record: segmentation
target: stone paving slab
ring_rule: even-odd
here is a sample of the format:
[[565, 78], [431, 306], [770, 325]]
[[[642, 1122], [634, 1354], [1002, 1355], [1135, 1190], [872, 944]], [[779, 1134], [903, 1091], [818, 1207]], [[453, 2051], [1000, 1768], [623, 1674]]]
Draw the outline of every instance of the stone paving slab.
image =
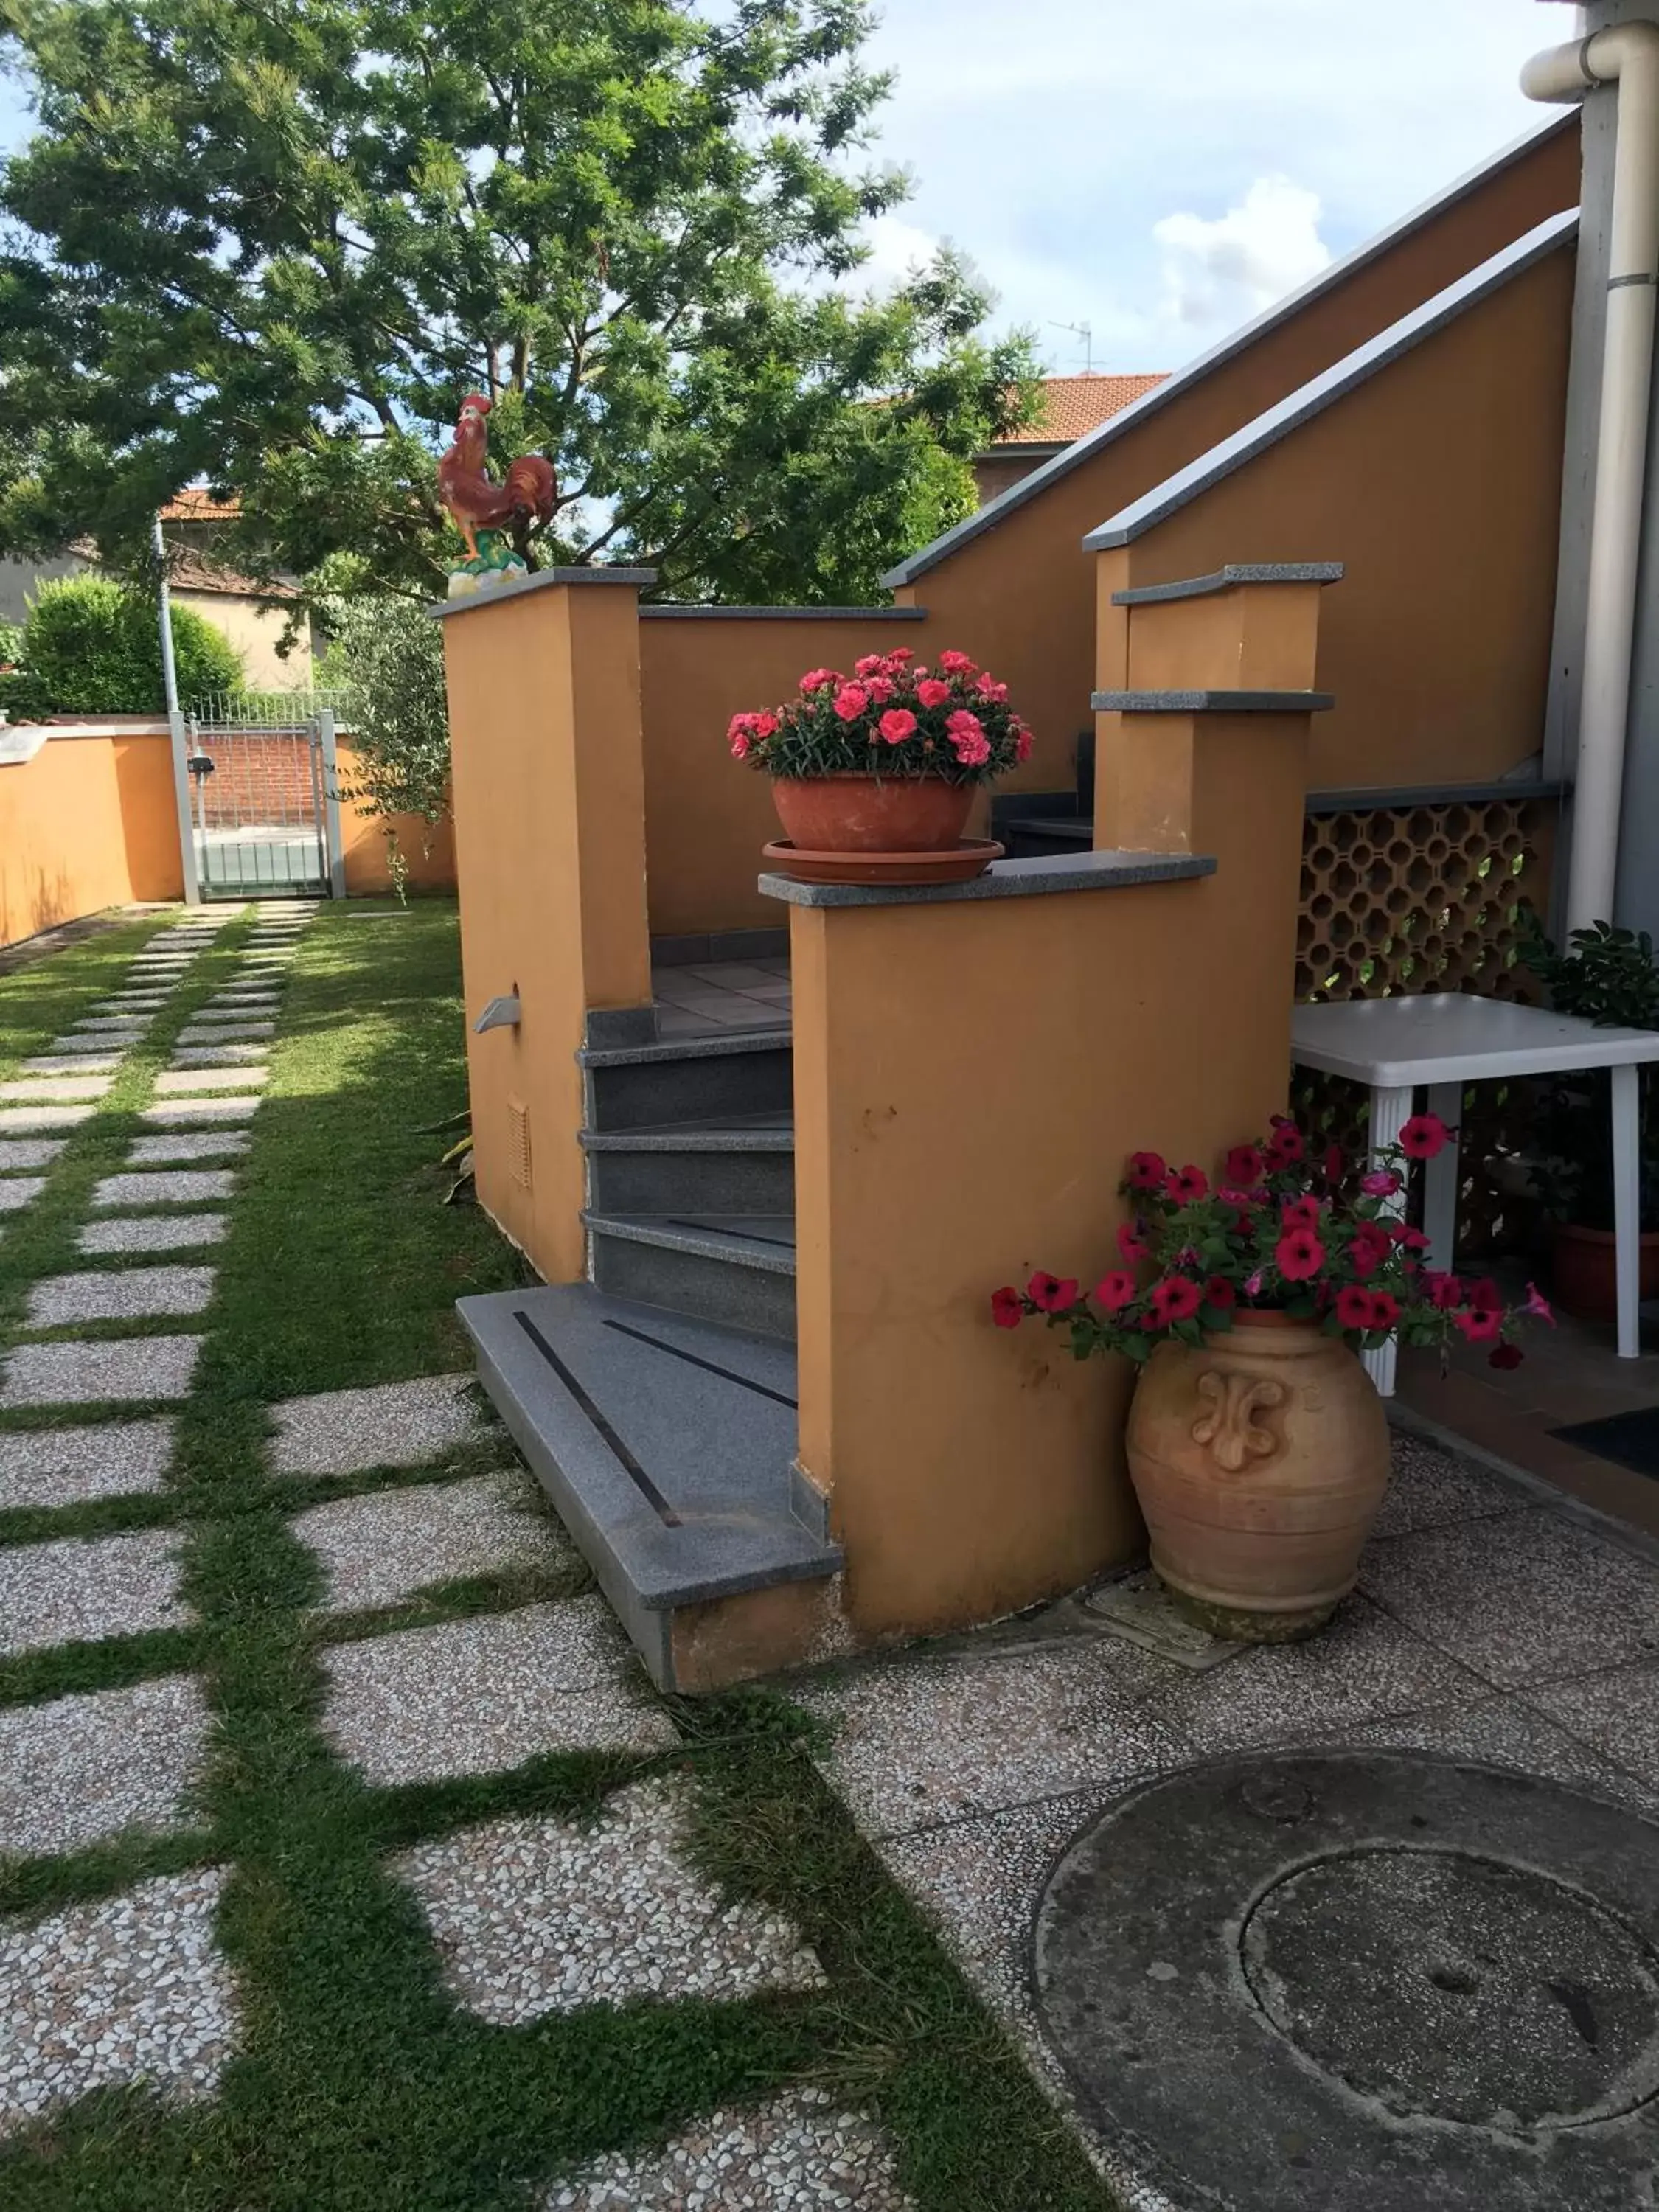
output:
[[161, 1172], [118, 1173], [101, 1179], [94, 1186], [91, 1204], [101, 1210], [158, 1205], [192, 1205], [227, 1200], [234, 1192], [236, 1178], [232, 1169]]
[[416, 1847], [392, 1864], [415, 1891], [426, 1914], [449, 1986], [468, 2008], [496, 2027], [517, 2027], [549, 2014], [651, 1999], [735, 2002], [768, 1990], [819, 1988], [826, 1980], [818, 1961], [787, 1921], [750, 1900], [727, 1902], [688, 1862], [681, 1841], [687, 1793], [678, 1778], [662, 1776], [615, 1791], [597, 1823], [580, 1825], [532, 1817], [501, 1819]]
[[0, 1175], [46, 1167], [64, 1151], [67, 1139], [0, 1139]]
[[[275, 1035], [276, 1025], [274, 1021], [240, 1022], [216, 1016], [209, 1022], [181, 1030], [176, 1042], [179, 1049], [242, 1043], [251, 1040], [267, 1039]], [[175, 1059], [180, 1057], [180, 1051], [175, 1051]]]
[[176, 1068], [240, 1068], [245, 1066], [258, 1066], [268, 1058], [268, 1046], [262, 1043], [230, 1043], [186, 1046], [181, 1042], [174, 1046], [170, 1065]]
[[1659, 1568], [1602, 1541], [1547, 1509], [1537, 1509], [1398, 1536], [1371, 1546], [1364, 1563], [1361, 1586], [1408, 1626], [1500, 1687], [1547, 1680], [1659, 1655]]
[[196, 1018], [202, 1020], [225, 1018], [243, 1018], [248, 1012], [280, 1006], [282, 992], [274, 986], [228, 986], [207, 1002]]
[[127, 1401], [176, 1400], [187, 1395], [203, 1340], [196, 1335], [154, 1335], [139, 1338], [90, 1342], [60, 1342], [16, 1346], [0, 1364], [0, 1405], [8, 1407]]
[[0, 1084], [0, 1100], [39, 1106], [58, 1103], [94, 1100], [106, 1096], [112, 1086], [113, 1078], [108, 1075], [68, 1076], [59, 1075], [15, 1079]]
[[137, 1138], [126, 1154], [125, 1165], [131, 1170], [203, 1159], [221, 1159], [245, 1155], [251, 1141], [249, 1131], [233, 1127], [198, 1133], [184, 1132]]
[[187, 1626], [195, 1617], [179, 1596], [179, 1535], [175, 1530], [159, 1528], [101, 1537], [63, 1539], [0, 1549], [0, 1650], [11, 1653]]
[[1488, 1518], [1516, 1511], [1519, 1501], [1514, 1486], [1481, 1468], [1409, 1435], [1396, 1431], [1392, 1440], [1392, 1471], [1389, 1485], [1372, 1531], [1372, 1541], [1456, 1522]]
[[609, 2155], [554, 2186], [541, 2200], [540, 2212], [685, 2212], [685, 2208], [705, 2208], [710, 2212], [911, 2212], [912, 2201], [899, 2190], [891, 2145], [867, 2116], [843, 2108], [825, 2092], [808, 2087], [789, 2092], [750, 2113], [721, 2108], [657, 2152]]
[[221, 1870], [209, 1869], [155, 1878], [92, 1905], [76, 1905], [39, 1919], [0, 1922], [0, 2130], [10, 2132], [99, 2087], [146, 2084], [171, 2102], [190, 2102], [212, 2094], [239, 2037], [234, 1984], [215, 1939], [215, 1923], [224, 1878]]
[[176, 1128], [240, 1122], [250, 1119], [264, 1100], [255, 1096], [181, 1101], [155, 1105], [140, 1109], [139, 1120], [151, 1126]]
[[27, 1856], [72, 1851], [132, 1828], [161, 1831], [189, 1824], [186, 1795], [200, 1767], [210, 1717], [201, 1682], [191, 1675], [173, 1675], [125, 1687], [61, 1698], [45, 1704], [0, 1710], [0, 1852]]
[[168, 996], [165, 993], [146, 991], [120, 994], [95, 1003], [91, 1010], [92, 1015], [119, 1018], [151, 1015], [166, 1006]]
[[144, 1019], [109, 1016], [89, 1018], [66, 1034], [60, 1045], [70, 1050], [107, 1049], [141, 1039], [154, 1024]]
[[270, 1459], [277, 1473], [315, 1476], [353, 1474], [374, 1467], [415, 1466], [440, 1457], [457, 1446], [476, 1440], [482, 1430], [481, 1416], [468, 1393], [471, 1376], [422, 1376], [409, 1382], [331, 1392], [282, 1401], [270, 1408], [275, 1428]]
[[96, 1109], [89, 1104], [82, 1106], [40, 1104], [0, 1106], [0, 1134], [9, 1135], [68, 1129], [91, 1119]]
[[222, 1212], [204, 1212], [111, 1218], [87, 1224], [77, 1232], [76, 1250], [88, 1256], [149, 1253], [220, 1244], [228, 1234], [229, 1217]]
[[574, 1566], [580, 1557], [558, 1523], [536, 1503], [540, 1494], [528, 1474], [516, 1470], [460, 1481], [392, 1489], [330, 1501], [295, 1516], [293, 1532], [319, 1557], [327, 1577], [325, 1610], [340, 1612], [393, 1605], [434, 1583], [524, 1568]]
[[149, 1419], [27, 1431], [0, 1431], [0, 1510], [58, 1508], [116, 1496], [161, 1490], [173, 1450], [174, 1424], [167, 1416]]
[[199, 1314], [211, 1300], [216, 1270], [211, 1267], [173, 1265], [63, 1274], [38, 1280], [30, 1292], [25, 1327], [38, 1329], [111, 1320]]
[[157, 1076], [155, 1087], [158, 1096], [163, 1097], [227, 1089], [241, 1085], [262, 1085], [268, 1079], [269, 1069], [261, 1064], [223, 1068], [165, 1070]]
[[12, 1175], [0, 1178], [0, 1214], [20, 1211], [27, 1206], [46, 1188], [47, 1178], [43, 1176]]
[[377, 1786], [509, 1769], [541, 1753], [578, 1749], [653, 1750], [671, 1747], [678, 1739], [665, 1713], [645, 1698], [631, 1650], [603, 1598], [594, 1595], [336, 1645], [323, 1655], [329, 1683], [325, 1726], [338, 1749]]
[[1649, 1793], [1659, 1792], [1659, 1664], [1648, 1662], [1558, 1682], [1529, 1686], [1523, 1693], [1526, 1700], [1567, 1731], [1635, 1777]]
[[[106, 1043], [80, 1052], [58, 1048], [19, 1062], [20, 1073], [27, 1076], [55, 1077], [110, 1074], [121, 1065], [120, 1054], [112, 1053]], [[60, 1048], [64, 1041], [58, 1040], [57, 1044]]]

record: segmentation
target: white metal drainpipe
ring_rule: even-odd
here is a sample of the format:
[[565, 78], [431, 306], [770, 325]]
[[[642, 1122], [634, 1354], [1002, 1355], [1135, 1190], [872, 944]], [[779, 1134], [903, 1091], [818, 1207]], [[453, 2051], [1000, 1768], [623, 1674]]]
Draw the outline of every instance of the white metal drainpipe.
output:
[[1567, 907], [1570, 930], [1612, 916], [1614, 901], [1638, 581], [1659, 258], [1659, 23], [1633, 21], [1540, 53], [1524, 64], [1520, 84], [1528, 98], [1548, 102], [1575, 102], [1597, 84], [1616, 82], [1618, 104], [1601, 390], [1589, 550], [1587, 608]]

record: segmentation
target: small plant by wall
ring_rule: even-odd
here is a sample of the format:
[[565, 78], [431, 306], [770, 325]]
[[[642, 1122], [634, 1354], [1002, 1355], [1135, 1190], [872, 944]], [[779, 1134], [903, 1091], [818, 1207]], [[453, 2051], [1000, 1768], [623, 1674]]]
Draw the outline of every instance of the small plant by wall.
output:
[[[15, 720], [45, 714], [161, 714], [166, 702], [156, 602], [149, 593], [105, 576], [82, 575], [43, 582], [29, 611], [18, 646], [19, 673], [0, 679], [0, 704]], [[204, 695], [240, 691], [244, 676], [240, 656], [211, 624], [191, 609], [174, 605], [169, 610], [179, 698], [186, 708]]]
[[[413, 600], [389, 597], [335, 600], [326, 613], [331, 641], [323, 663], [324, 681], [340, 690], [353, 732], [355, 770], [342, 784], [340, 796], [382, 825], [392, 883], [400, 899], [406, 896], [410, 860], [400, 844], [398, 817], [413, 817], [429, 832], [449, 815], [450, 750], [441, 629]], [[422, 837], [422, 854], [430, 853], [431, 837]]]

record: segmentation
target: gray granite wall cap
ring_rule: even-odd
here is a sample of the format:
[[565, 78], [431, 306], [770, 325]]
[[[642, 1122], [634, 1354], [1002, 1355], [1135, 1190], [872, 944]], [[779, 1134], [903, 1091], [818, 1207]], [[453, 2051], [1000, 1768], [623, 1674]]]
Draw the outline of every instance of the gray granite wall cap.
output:
[[819, 620], [865, 622], [926, 621], [928, 610], [917, 606], [793, 605], [731, 605], [654, 602], [640, 607], [641, 619], [756, 620], [794, 621]]
[[506, 584], [491, 586], [454, 599], [429, 605], [426, 611], [434, 619], [443, 620], [456, 615], [499, 604], [503, 600], [556, 585], [628, 585], [640, 589], [657, 582], [658, 572], [654, 568], [597, 565], [560, 567], [542, 570]]
[[794, 905], [811, 908], [858, 907], [982, 902], [994, 899], [1121, 890], [1200, 878], [1214, 873], [1218, 864], [1212, 856], [1124, 850], [1092, 851], [995, 862], [981, 876], [965, 882], [933, 885], [811, 884], [776, 873], [763, 873], [757, 882], [762, 893]]
[[1334, 695], [1316, 690], [1102, 690], [1091, 693], [1091, 704], [1095, 712], [1154, 713], [1281, 713], [1323, 711], [1334, 706]]
[[1344, 562], [1329, 562], [1231, 563], [1208, 574], [1176, 581], [1132, 587], [1112, 593], [1113, 605], [1127, 605], [1159, 603], [1212, 594], [1236, 586], [1270, 584], [1333, 583], [1341, 580], [1345, 573]]

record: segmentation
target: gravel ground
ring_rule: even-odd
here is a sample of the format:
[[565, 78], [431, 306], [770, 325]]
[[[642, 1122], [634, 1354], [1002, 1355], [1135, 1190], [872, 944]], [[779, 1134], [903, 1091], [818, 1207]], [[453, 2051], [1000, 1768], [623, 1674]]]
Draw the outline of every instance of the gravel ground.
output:
[[719, 2110], [658, 2153], [609, 2156], [555, 2186], [542, 2200], [542, 2212], [908, 2212], [911, 2202], [897, 2187], [891, 2150], [874, 2124], [819, 2090], [805, 2087], [776, 2098], [750, 2114]]
[[95, 1271], [47, 1277], [36, 1283], [30, 1294], [25, 1326], [34, 1330], [88, 1322], [201, 1313], [211, 1301], [216, 1270], [205, 1266], [163, 1266], [112, 1271]]
[[482, 1424], [475, 1403], [466, 1394], [471, 1376], [424, 1376], [405, 1382], [336, 1391], [286, 1401], [271, 1407], [276, 1429], [271, 1462], [276, 1472], [312, 1476], [354, 1473], [380, 1466], [410, 1467], [431, 1461], [479, 1436]]
[[215, 1917], [225, 1877], [219, 1869], [208, 1869], [155, 1879], [91, 1905], [76, 1905], [32, 1923], [9, 1922], [0, 1928], [0, 2130], [12, 2131], [56, 2106], [101, 2086], [144, 2083], [173, 2100], [189, 2100], [211, 2094], [238, 2037], [234, 1984], [214, 1940]]
[[63, 1507], [106, 1497], [161, 1490], [173, 1450], [174, 1424], [165, 1416], [147, 1420], [43, 1430], [0, 1431], [0, 1510]]
[[553, 1566], [576, 1561], [575, 1551], [551, 1516], [537, 1509], [530, 1477], [517, 1470], [452, 1483], [384, 1491], [325, 1503], [295, 1517], [294, 1532], [319, 1556], [327, 1574], [326, 1610], [338, 1612], [394, 1604], [428, 1584], [518, 1567]]
[[42, 1168], [50, 1164], [65, 1148], [66, 1139], [21, 1138], [0, 1139], [0, 1174]]
[[766, 1990], [819, 1988], [826, 1980], [817, 1960], [787, 1922], [749, 1901], [726, 1901], [684, 1857], [679, 1843], [685, 1788], [676, 1778], [657, 1778], [615, 1792], [598, 1824], [580, 1827], [550, 1819], [514, 1818], [495, 1820], [417, 1847], [392, 1863], [422, 1900], [450, 1985], [467, 2007], [494, 2025], [514, 2027], [551, 2012], [648, 1999], [736, 2001]]
[[338, 1644], [323, 1655], [329, 1681], [325, 1726], [338, 1747], [377, 1786], [510, 1769], [538, 1754], [560, 1750], [618, 1748], [644, 1751], [672, 1747], [678, 1738], [665, 1713], [645, 1699], [631, 1650], [605, 1601], [596, 1595]]
[[46, 1187], [46, 1177], [40, 1176], [12, 1176], [0, 1179], [0, 1214], [21, 1211], [33, 1201]]
[[263, 1085], [268, 1079], [269, 1068], [262, 1065], [223, 1068], [173, 1068], [161, 1072], [155, 1079], [157, 1096], [185, 1095], [244, 1084], [251, 1085]]
[[84, 1255], [94, 1255], [179, 1249], [221, 1243], [228, 1233], [229, 1216], [221, 1212], [199, 1212], [178, 1215], [110, 1218], [85, 1224], [77, 1233], [76, 1249]]
[[179, 1597], [179, 1570], [175, 1553], [177, 1531], [161, 1528], [88, 1539], [64, 1539], [0, 1550], [0, 1651], [15, 1652], [189, 1625], [195, 1616]]
[[127, 1173], [104, 1177], [93, 1187], [92, 1206], [103, 1209], [150, 1205], [191, 1205], [226, 1200], [231, 1197], [236, 1182], [234, 1170], [213, 1170], [198, 1171]]
[[0, 1710], [0, 1853], [31, 1855], [75, 1850], [131, 1827], [164, 1829], [185, 1824], [189, 1814], [184, 1799], [201, 1760], [210, 1717], [200, 1682], [191, 1675], [177, 1675], [39, 1705]]
[[0, 1365], [0, 1407], [111, 1401], [175, 1400], [187, 1395], [203, 1340], [198, 1336], [179, 1334], [89, 1342], [70, 1341], [16, 1347]]
[[240, 1157], [248, 1150], [251, 1133], [235, 1127], [203, 1133], [182, 1132], [135, 1139], [125, 1162], [130, 1169], [141, 1169], [161, 1164]]

